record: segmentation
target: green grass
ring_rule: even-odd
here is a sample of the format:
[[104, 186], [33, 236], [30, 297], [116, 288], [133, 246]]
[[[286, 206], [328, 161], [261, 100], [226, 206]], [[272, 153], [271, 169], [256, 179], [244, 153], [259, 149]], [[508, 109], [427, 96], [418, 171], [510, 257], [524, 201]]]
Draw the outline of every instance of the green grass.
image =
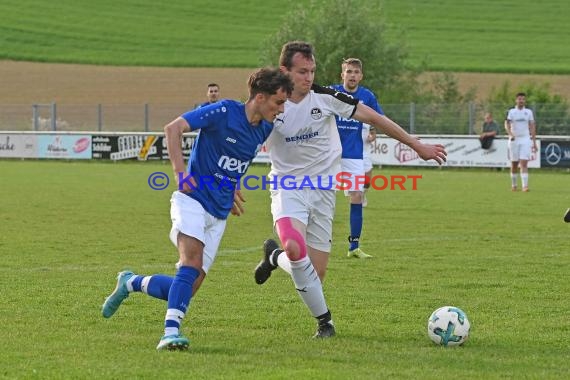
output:
[[503, 1], [481, 0], [459, 2], [454, 0], [425, 1], [409, 0], [384, 0], [386, 17], [392, 24], [404, 27], [408, 33], [408, 40], [413, 57], [417, 60], [426, 57], [430, 69], [447, 71], [504, 72], [563, 74], [570, 74], [570, 25], [567, 21], [567, 15], [570, 11], [570, 3], [563, 0], [554, 0], [546, 3], [526, 0], [520, 1]]
[[[268, 192], [248, 191], [245, 216], [230, 218], [217, 261], [191, 305], [182, 330], [191, 338], [191, 349], [184, 353], [156, 352], [155, 347], [162, 333], [165, 303], [134, 293], [109, 321], [100, 317], [100, 304], [113, 288], [116, 272], [127, 267], [141, 273], [174, 273], [175, 249], [168, 240], [170, 191], [151, 191], [146, 178], [154, 171], [170, 172], [170, 165], [157, 163], [100, 163], [0, 160], [1, 183], [0, 190], [0, 321], [2, 328], [0, 351], [0, 378], [200, 378], [289, 379], [468, 378], [491, 379], [516, 378], [568, 378], [568, 347], [570, 302], [568, 226], [561, 220], [569, 201], [570, 176], [565, 172], [531, 171], [531, 193], [511, 193], [508, 172], [485, 170], [388, 169], [383, 174], [423, 174], [416, 191], [371, 192], [365, 218], [362, 248], [375, 257], [367, 262], [345, 258], [348, 206], [342, 194], [338, 194], [333, 249], [325, 290], [337, 327], [337, 338], [325, 341], [310, 340], [316, 324], [293, 290], [291, 280], [280, 270], [263, 286], [255, 285], [251, 273], [260, 256], [260, 243], [272, 234]], [[426, 335], [427, 318], [435, 308], [450, 304], [463, 308], [472, 322], [471, 338], [462, 348], [446, 349], [433, 345]], [[261, 175], [269, 170], [264, 166], [254, 166], [249, 173]]]
[[[0, 5], [3, 13], [0, 22], [0, 59], [121, 65], [220, 67], [257, 67], [261, 42], [276, 31], [282, 21], [282, 15], [292, 7], [290, 3], [276, 0], [258, 1], [243, 1], [221, 0], [214, 3], [204, 0], [183, 1], [176, 0], [160, 5], [151, 0], [123, 1], [100, 0], [95, 2], [64, 0], [53, 2], [38, 0], [1, 0]], [[469, 2], [446, 0], [423, 2], [415, 0], [384, 0], [385, 13], [394, 33], [400, 28], [406, 30], [413, 60], [418, 62], [427, 57], [430, 70], [570, 74], [570, 24], [566, 20], [570, 10], [570, 3], [563, 0], [554, 0], [547, 3], [528, 0], [510, 1], [477, 0]], [[307, 4], [309, 0], [300, 0], [294, 4]], [[368, 2], [377, 0], [364, 0], [362, 6]]]

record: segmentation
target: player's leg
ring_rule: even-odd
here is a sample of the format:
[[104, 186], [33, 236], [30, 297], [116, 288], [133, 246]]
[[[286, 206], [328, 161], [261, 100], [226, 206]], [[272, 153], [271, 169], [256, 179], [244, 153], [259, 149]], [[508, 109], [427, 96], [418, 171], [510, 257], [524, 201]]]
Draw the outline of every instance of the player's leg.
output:
[[366, 258], [372, 257], [361, 250], [359, 245], [363, 222], [362, 196], [366, 180], [364, 168], [364, 161], [361, 159], [341, 159], [342, 171], [350, 174], [351, 182], [351, 186], [348, 190], [348, 194], [350, 198], [350, 209], [349, 216], [350, 234], [348, 238], [349, 245], [348, 250], [347, 257]]
[[526, 160], [521, 159], [519, 162], [520, 173], [522, 186], [522, 190], [523, 192], [527, 192], [529, 191], [528, 186], [528, 161]]
[[511, 191], [517, 191], [518, 175], [519, 151], [517, 142], [513, 140], [508, 140], [508, 152], [511, 163], [510, 178], [511, 176]]
[[105, 300], [102, 307], [102, 316], [109, 319], [118, 309], [124, 300], [133, 292], [142, 292], [159, 299], [167, 300], [168, 294], [172, 281], [172, 277], [163, 275], [154, 275], [150, 276], [138, 275], [130, 271], [123, 271], [118, 273], [117, 282], [115, 289]]
[[362, 206], [366, 208], [368, 203], [367, 198], [367, 193], [370, 187], [371, 180], [373, 173], [373, 168], [371, 160], [369, 156], [365, 154], [363, 161], [364, 165], [365, 175], [367, 179], [364, 185], [364, 188], [362, 196]]
[[517, 191], [518, 175], [518, 173], [519, 161], [512, 161], [511, 164], [510, 176], [511, 178], [511, 190], [513, 191]]
[[[208, 235], [208, 230], [218, 222], [222, 228], [218, 233], [218, 240], [220, 240], [225, 226], [225, 221], [220, 221], [209, 214], [204, 210], [200, 203], [180, 192], [175, 192], [172, 197], [171, 216], [173, 223], [170, 239], [176, 241], [179, 257], [178, 269], [170, 287], [168, 295], [164, 334], [156, 349], [186, 349], [190, 341], [180, 333], [181, 320], [185, 317], [191, 299], [193, 295], [193, 288], [197, 279], [204, 276], [211, 262], [204, 254], [206, 244], [211, 245], [211, 239]], [[208, 265], [204, 271], [204, 264]]]
[[[306, 239], [306, 226], [309, 220], [310, 194], [324, 190], [315, 190], [305, 189], [287, 191], [277, 190], [272, 192], [272, 212], [275, 222], [275, 228], [283, 249], [282, 253], [275, 249], [275, 263], [291, 275], [295, 287], [299, 295], [319, 324], [324, 320], [332, 326], [330, 314], [324, 298], [321, 281], [316, 270], [309, 257]], [[264, 266], [263, 259], [256, 269], [255, 277], [258, 284], [259, 272]], [[333, 334], [323, 335], [316, 334], [315, 337], [323, 338], [334, 335], [334, 326]], [[328, 191], [333, 194], [332, 203], [332, 212], [334, 215], [334, 191]]]
[[158, 350], [167, 349], [184, 349], [188, 347], [189, 343], [188, 339], [180, 333], [181, 320], [185, 317], [192, 295], [192, 288], [194, 283], [199, 276], [202, 269], [204, 242], [192, 236], [179, 232], [177, 238], [178, 248], [180, 259], [180, 265], [170, 287], [168, 295], [164, 334], [157, 347]]
[[[368, 179], [364, 185], [364, 189], [362, 195], [362, 206], [363, 208], [367, 207], [368, 203], [367, 197], [367, 193], [369, 190], [371, 181], [369, 180]], [[372, 177], [373, 174], [372, 170], [370, 170], [364, 173], [367, 179], [373, 178]]]
[[[118, 309], [124, 300], [129, 297], [129, 294], [133, 292], [141, 292], [155, 298], [167, 301], [169, 293], [174, 277], [161, 274], [147, 275], [136, 274], [130, 271], [123, 271], [118, 273], [117, 283], [115, 288], [111, 295], [107, 297], [102, 306], [102, 315], [106, 318], [110, 318]], [[207, 269], [201, 271], [192, 288], [192, 296], [195, 295], [204, 279]], [[174, 202], [175, 194], [172, 195], [172, 202], [171, 215], [181, 219], [179, 207], [179, 202]], [[169, 236], [172, 242], [176, 246], [178, 245], [177, 238], [179, 231], [174, 225]], [[177, 271], [180, 266], [180, 260], [176, 265]], [[183, 202], [186, 199], [182, 198]]]
[[531, 157], [531, 139], [525, 139], [520, 142], [519, 157], [520, 161], [519, 162], [520, 172], [523, 192], [529, 192], [528, 181], [528, 162]]
[[[308, 221], [308, 214], [307, 205], [303, 195], [304, 190], [294, 190], [276, 189], [271, 191], [271, 210], [274, 226], [277, 231], [277, 224], [278, 220], [286, 218], [293, 218], [300, 222], [304, 228]], [[263, 245], [263, 257], [254, 270], [254, 278], [257, 284], [264, 284], [271, 275], [272, 271], [280, 267], [291, 275], [290, 261], [285, 258], [278, 262], [279, 257], [284, 250], [280, 248], [278, 243], [272, 239], [267, 239]]]
[[[309, 256], [316, 271], [321, 284], [324, 282], [328, 266], [329, 258], [332, 246], [332, 228], [335, 209], [336, 195], [334, 191], [326, 190], [312, 191], [310, 200], [311, 212], [308, 224], [306, 230], [306, 238]], [[317, 331], [313, 337], [320, 338], [326, 338], [335, 335], [335, 330], [331, 314], [327, 307], [325, 312], [321, 314], [313, 313], [318, 321]], [[326, 306], [323, 293], [322, 306], [324, 311]]]
[[[305, 238], [305, 225], [297, 219], [288, 217], [283, 217], [276, 222], [276, 231], [284, 248], [283, 253], [276, 253], [277, 265], [290, 274], [297, 292], [313, 316], [317, 319], [318, 328], [314, 338], [326, 338], [334, 335], [334, 328], [331, 315], [325, 300], [320, 277], [325, 275], [328, 261], [328, 253], [308, 247]], [[315, 266], [311, 260], [315, 256]], [[321, 261], [323, 257], [327, 261]]]

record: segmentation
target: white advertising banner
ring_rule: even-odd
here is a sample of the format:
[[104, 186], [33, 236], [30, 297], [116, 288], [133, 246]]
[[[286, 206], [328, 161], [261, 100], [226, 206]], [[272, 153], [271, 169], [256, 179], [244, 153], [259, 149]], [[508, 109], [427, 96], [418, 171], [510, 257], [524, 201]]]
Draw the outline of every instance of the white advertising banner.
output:
[[[508, 156], [507, 139], [495, 139], [490, 149], [486, 150], [482, 149], [478, 138], [456, 137], [438, 137], [436, 138], [421, 138], [422, 142], [433, 144], [440, 144], [444, 145], [448, 154], [446, 166], [459, 167], [510, 167], [510, 161]], [[438, 164], [434, 161], [425, 161], [420, 158], [417, 153], [407, 146], [393, 139], [385, 137], [378, 137], [370, 151], [373, 164], [387, 165], [408, 166], [437, 166]], [[533, 153], [531, 159], [527, 165], [532, 168], [540, 168], [540, 157], [539, 153]], [[537, 144], [538, 152], [540, 152], [540, 141], [537, 139]]]
[[92, 149], [91, 135], [81, 135], [61, 134], [51, 135], [42, 135], [38, 136], [38, 158], [45, 158], [70, 159], [92, 159]]
[[0, 157], [5, 158], [7, 157], [12, 158], [38, 158], [38, 138], [36, 135], [26, 134], [0, 134]]

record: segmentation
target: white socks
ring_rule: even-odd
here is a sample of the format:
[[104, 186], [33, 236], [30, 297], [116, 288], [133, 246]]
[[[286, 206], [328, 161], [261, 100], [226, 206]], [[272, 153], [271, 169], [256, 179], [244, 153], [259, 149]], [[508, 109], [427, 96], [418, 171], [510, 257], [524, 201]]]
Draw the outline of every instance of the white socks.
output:
[[[313, 315], [313, 317], [317, 317], [327, 313], [328, 309], [325, 300], [321, 282], [308, 256], [298, 261], [290, 261], [291, 275], [296, 288], [300, 296]], [[283, 257], [287, 255], [279, 255]]]
[[522, 186], [523, 188], [527, 188], [528, 186], [528, 173], [521, 173]]
[[511, 173], [511, 183], [513, 188], [517, 187], [518, 178], [518, 174], [514, 173], [515, 174]]

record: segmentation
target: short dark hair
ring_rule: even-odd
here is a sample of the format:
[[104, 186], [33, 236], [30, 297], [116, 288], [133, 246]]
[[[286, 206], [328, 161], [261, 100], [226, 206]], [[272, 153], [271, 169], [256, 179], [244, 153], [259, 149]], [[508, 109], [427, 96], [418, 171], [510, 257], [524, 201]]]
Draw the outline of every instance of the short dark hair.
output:
[[516, 98], [517, 97], [521, 96], [526, 97], [526, 93], [522, 92], [520, 92], [516, 94]]
[[351, 65], [358, 66], [362, 71], [363, 66], [362, 62], [360, 59], [356, 58], [347, 58], [343, 59], [341, 66], [343, 71], [347, 65]]
[[275, 95], [280, 88], [290, 96], [293, 89], [293, 84], [289, 76], [283, 73], [278, 69], [271, 67], [265, 67], [260, 69], [259, 69], [252, 73], [248, 80], [249, 95], [249, 99], [253, 99], [259, 93], [270, 95]]
[[295, 54], [298, 53], [302, 54], [303, 57], [307, 59], [314, 59], [314, 50], [312, 45], [306, 42], [302, 41], [290, 41], [283, 45], [280, 56], [279, 61], [279, 65], [285, 67], [289, 70], [292, 66], [292, 59]]
[[219, 85], [216, 83], [210, 83], [206, 86], [209, 88], [210, 87], [218, 87], [219, 89]]

